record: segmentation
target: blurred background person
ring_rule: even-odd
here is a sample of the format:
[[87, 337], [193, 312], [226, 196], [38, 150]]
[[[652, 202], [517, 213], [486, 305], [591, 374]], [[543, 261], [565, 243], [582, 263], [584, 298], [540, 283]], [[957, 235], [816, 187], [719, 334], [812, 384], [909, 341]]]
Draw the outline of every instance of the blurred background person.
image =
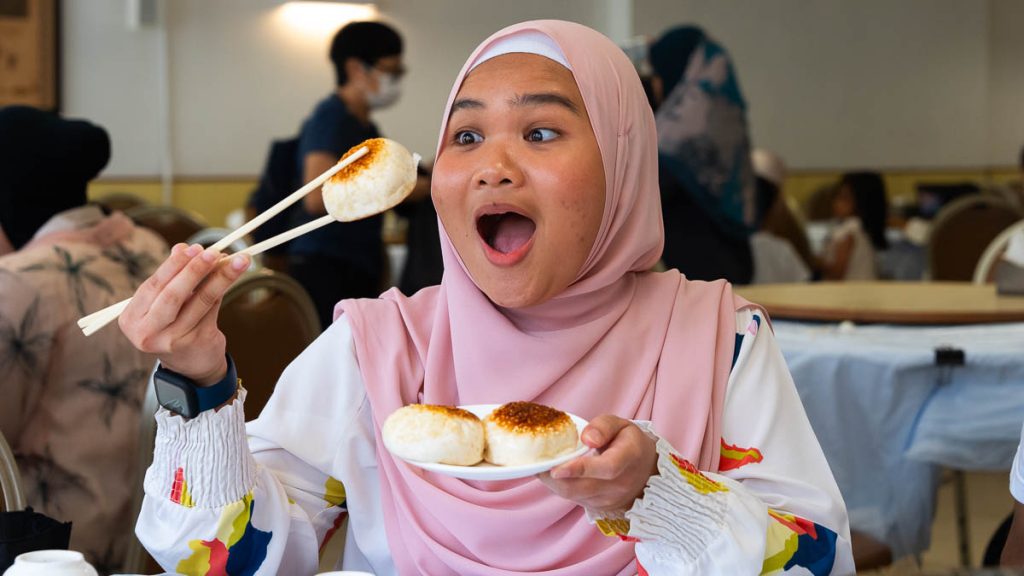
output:
[[[790, 283], [805, 282], [812, 280], [811, 271], [802, 260], [789, 241], [762, 228], [749, 236], [754, 269], [752, 284]], [[763, 197], [765, 202], [775, 203], [779, 194], [776, 185], [765, 178], [758, 176], [756, 182], [759, 201]]]
[[[302, 125], [298, 141], [296, 162], [303, 182], [310, 181], [334, 165], [347, 150], [367, 139], [381, 136], [371, 118], [371, 113], [395, 104], [401, 95], [401, 79], [405, 72], [402, 38], [394, 28], [381, 22], [353, 22], [340, 29], [332, 39], [329, 55], [335, 70], [336, 88], [320, 102]], [[325, 330], [331, 324], [334, 305], [343, 298], [376, 297], [382, 290], [386, 261], [382, 237], [383, 216], [379, 215], [357, 221], [331, 224], [292, 241], [289, 250], [289, 273], [305, 287], [315, 303], [322, 326]], [[302, 221], [308, 221], [326, 214], [322, 194], [314, 192], [304, 197]], [[413, 195], [420, 198], [430, 188], [421, 186]]]
[[876, 254], [889, 248], [886, 233], [888, 206], [884, 181], [877, 172], [849, 172], [843, 176], [832, 200], [833, 218], [838, 222], [826, 244], [821, 266], [823, 278], [827, 280], [877, 280]]
[[752, 163], [756, 177], [758, 212], [761, 227], [750, 238], [754, 269], [753, 284], [803, 282], [811, 280], [814, 260], [802, 223], [794, 216], [787, 204], [783, 191], [787, 167], [779, 156], [766, 150], [755, 149], [752, 154]]
[[30, 107], [13, 106], [0, 109], [0, 393], [0, 429], [14, 451], [31, 507], [61, 521], [72, 521], [71, 548], [80, 551], [103, 573], [120, 571], [135, 520], [131, 515], [132, 498], [139, 484], [138, 438], [140, 410], [155, 358], [137, 351], [115, 327], [109, 327], [87, 339], [76, 325], [76, 319], [132, 295], [137, 287], [167, 255], [166, 244], [153, 233], [136, 226], [120, 212], [106, 217], [98, 207], [86, 205], [86, 184], [100, 172], [110, 159], [110, 142], [103, 128], [82, 120], [66, 120]]
[[690, 279], [709, 280], [724, 278], [735, 284], [749, 284], [755, 273], [749, 238], [757, 224], [755, 180], [751, 166], [746, 105], [731, 61], [725, 49], [695, 26], [681, 26], [669, 30], [650, 45], [649, 62], [652, 68], [651, 91], [654, 97], [658, 133], [659, 173], [665, 231], [664, 264], [669, 268], [676, 268]]

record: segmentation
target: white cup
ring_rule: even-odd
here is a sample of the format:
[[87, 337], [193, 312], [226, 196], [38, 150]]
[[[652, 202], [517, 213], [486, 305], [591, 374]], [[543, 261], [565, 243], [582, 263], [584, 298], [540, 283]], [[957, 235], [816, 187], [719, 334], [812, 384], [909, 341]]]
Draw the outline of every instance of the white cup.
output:
[[21, 554], [16, 557], [14, 564], [2, 576], [98, 576], [97, 572], [84, 558], [80, 552], [63, 550], [44, 550]]

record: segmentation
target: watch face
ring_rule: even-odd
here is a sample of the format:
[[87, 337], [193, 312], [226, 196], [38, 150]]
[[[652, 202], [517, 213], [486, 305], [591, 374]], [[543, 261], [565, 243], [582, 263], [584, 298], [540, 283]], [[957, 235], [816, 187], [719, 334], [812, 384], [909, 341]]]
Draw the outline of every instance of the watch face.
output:
[[164, 381], [159, 378], [154, 378], [155, 391], [160, 405], [177, 414], [188, 417], [192, 416], [186, 392], [182, 389], [170, 383]]

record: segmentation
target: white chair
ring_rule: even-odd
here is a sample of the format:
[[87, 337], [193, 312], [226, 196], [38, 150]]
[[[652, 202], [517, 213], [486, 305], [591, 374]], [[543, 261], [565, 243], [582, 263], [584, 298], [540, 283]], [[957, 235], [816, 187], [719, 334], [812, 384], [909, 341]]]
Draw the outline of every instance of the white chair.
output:
[[989, 282], [994, 267], [1005, 251], [1011, 239], [1014, 235], [1024, 233], [1024, 220], [1020, 220], [1004, 230], [991, 241], [983, 253], [974, 271], [973, 280], [973, 284], [984, 284]]
[[18, 511], [25, 508], [25, 500], [19, 471], [13, 454], [2, 433], [0, 433], [0, 511]]

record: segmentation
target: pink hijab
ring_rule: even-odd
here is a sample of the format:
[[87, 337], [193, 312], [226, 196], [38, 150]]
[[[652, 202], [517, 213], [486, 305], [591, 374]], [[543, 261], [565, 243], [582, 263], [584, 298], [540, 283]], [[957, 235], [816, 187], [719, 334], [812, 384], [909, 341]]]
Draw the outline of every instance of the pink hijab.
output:
[[407, 297], [393, 289], [377, 300], [341, 301], [335, 315], [346, 314], [354, 333], [357, 356], [375, 421], [377, 453], [387, 536], [396, 565], [401, 574], [508, 574], [539, 573], [565, 575], [636, 574], [632, 544], [604, 536], [587, 521], [582, 508], [553, 494], [535, 478], [500, 482], [469, 482], [429, 473], [391, 457], [382, 444], [379, 428], [388, 415], [401, 406], [416, 402], [457, 405], [528, 400], [550, 405], [590, 419], [605, 413], [652, 422], [657, 431], [672, 442], [680, 454], [706, 470], [718, 470], [722, 405], [735, 342], [737, 309], [743, 305], [726, 282], [688, 282], [676, 271], [658, 274], [647, 272], [658, 260], [663, 244], [654, 120], [637, 75], [622, 50], [604, 36], [579, 24], [556, 21], [533, 21], [505, 28], [481, 44], [469, 59], [451, 90], [442, 127], [442, 136], [452, 101], [481, 53], [496, 42], [520, 31], [539, 31], [555, 42], [569, 63], [583, 97], [602, 156], [607, 185], [604, 217], [595, 244], [576, 281], [562, 294], [536, 307], [513, 310], [496, 307], [474, 284], [446, 233], [440, 234], [445, 268], [442, 284]]

